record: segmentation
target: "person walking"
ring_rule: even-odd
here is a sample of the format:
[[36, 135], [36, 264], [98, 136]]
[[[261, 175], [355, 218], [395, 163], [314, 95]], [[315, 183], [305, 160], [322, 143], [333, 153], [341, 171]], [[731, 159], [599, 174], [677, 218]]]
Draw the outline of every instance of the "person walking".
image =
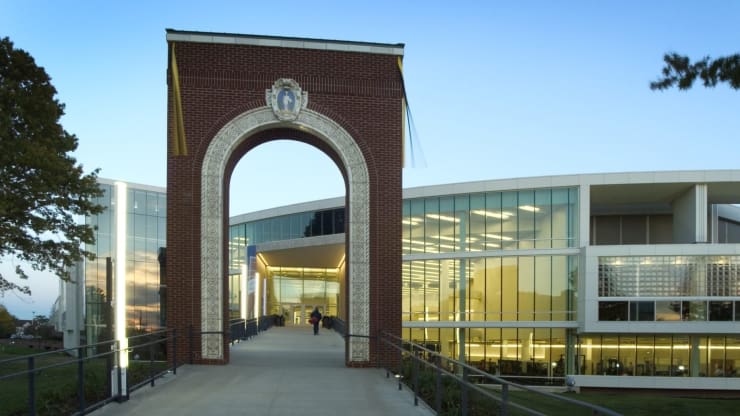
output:
[[313, 311], [311, 312], [310, 317], [310, 321], [313, 325], [313, 331], [314, 335], [318, 335], [319, 329], [319, 322], [320, 324], [322, 318], [322, 314], [319, 312], [318, 307], [315, 307]]

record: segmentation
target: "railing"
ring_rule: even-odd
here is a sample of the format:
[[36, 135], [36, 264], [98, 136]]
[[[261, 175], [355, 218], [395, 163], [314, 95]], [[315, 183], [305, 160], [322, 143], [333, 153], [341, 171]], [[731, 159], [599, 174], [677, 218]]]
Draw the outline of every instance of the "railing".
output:
[[223, 335], [228, 337], [226, 341], [233, 345], [239, 342], [247, 340], [259, 334], [259, 332], [265, 331], [277, 324], [279, 317], [276, 315], [269, 315], [258, 318], [246, 319], [234, 319], [230, 321], [228, 332], [214, 331], [197, 331], [192, 326], [188, 328], [188, 360], [189, 364], [194, 364], [197, 341], [203, 335]]
[[[402, 391], [402, 385], [405, 380], [414, 391], [414, 401], [417, 406], [420, 395], [435, 409], [438, 415], [447, 414], [459, 414], [463, 415], [490, 414], [491, 405], [498, 404], [500, 415], [508, 415], [514, 409], [525, 414], [536, 415], [545, 415], [549, 406], [565, 407], [573, 415], [584, 414], [617, 416], [621, 414], [606, 408], [545, 391], [535, 387], [518, 384], [490, 374], [467, 364], [450, 358], [417, 344], [409, 342], [389, 333], [380, 332], [379, 341], [398, 353], [395, 357], [386, 357], [381, 366], [385, 368], [387, 377], [393, 374], [398, 380], [398, 389]], [[516, 400], [512, 395], [512, 391], [524, 391], [528, 396]], [[526, 404], [518, 403], [524, 400]]]
[[[117, 341], [110, 341], [73, 348], [11, 358], [0, 361], [0, 415], [35, 415], [39, 412], [46, 414], [86, 414], [112, 401], [124, 401], [128, 399], [129, 393], [147, 384], [154, 386], [156, 380], [169, 372], [176, 373], [177, 363], [174, 359], [169, 364], [166, 354], [168, 342], [176, 346], [176, 331], [163, 330], [129, 337], [129, 347], [121, 350]], [[118, 362], [119, 352], [127, 354], [129, 359], [128, 368], [122, 369]], [[122, 372], [126, 372], [126, 377], [122, 376]]]

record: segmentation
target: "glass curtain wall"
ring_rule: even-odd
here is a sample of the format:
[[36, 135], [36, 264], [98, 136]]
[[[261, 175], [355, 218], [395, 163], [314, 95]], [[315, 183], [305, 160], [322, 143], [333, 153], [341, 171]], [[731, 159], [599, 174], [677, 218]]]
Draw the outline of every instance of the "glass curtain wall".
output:
[[[166, 193], [139, 189], [128, 186], [127, 191], [126, 258], [127, 326], [131, 332], [143, 332], [161, 328], [160, 313], [160, 267], [158, 259], [159, 248], [166, 246]], [[99, 184], [104, 194], [95, 201], [106, 208], [102, 213], [86, 218], [86, 224], [96, 227], [96, 243], [85, 247], [97, 255], [96, 260], [85, 262], [85, 334], [87, 343], [96, 343], [106, 337], [107, 307], [108, 294], [106, 284], [106, 258], [114, 259], [115, 220], [116, 198], [114, 187], [107, 184]]]
[[[577, 274], [577, 255], [553, 255], [551, 250], [576, 247], [577, 190], [573, 188], [557, 188], [433, 197], [403, 201], [402, 242], [404, 255], [430, 254], [432, 258], [404, 261], [402, 268], [402, 308], [404, 321], [430, 323], [428, 328], [405, 328], [404, 337], [453, 357], [459, 357], [462, 347], [467, 361], [491, 372], [512, 375], [562, 376], [565, 372], [566, 328], [500, 327], [503, 322], [566, 321], [575, 319], [574, 293]], [[473, 321], [481, 325], [460, 331], [456, 328], [439, 328], [437, 322], [456, 322]], [[444, 253], [467, 253], [472, 254], [467, 257], [444, 258]], [[533, 250], [531, 255], [505, 254], [513, 250]]]

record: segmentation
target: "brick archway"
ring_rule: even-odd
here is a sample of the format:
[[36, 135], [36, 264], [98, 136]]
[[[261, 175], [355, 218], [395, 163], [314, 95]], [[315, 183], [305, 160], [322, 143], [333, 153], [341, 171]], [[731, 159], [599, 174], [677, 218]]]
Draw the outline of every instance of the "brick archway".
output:
[[[401, 196], [403, 87], [398, 65], [404, 45], [397, 45], [177, 31], [167, 30], [167, 39], [170, 46], [170, 67], [168, 73], [167, 262], [167, 326], [178, 330], [177, 361], [219, 364], [229, 363], [228, 336], [227, 280], [228, 179], [236, 159], [273, 131], [290, 131], [306, 135], [339, 165], [347, 184], [348, 201], [346, 262], [347, 266], [347, 326], [352, 336], [347, 340], [346, 361], [349, 366], [375, 365], [386, 353], [375, 337], [381, 329], [401, 336]], [[175, 132], [186, 131], [187, 154], [176, 153]], [[176, 50], [180, 101], [176, 101], [173, 77], [173, 50]], [[176, 121], [176, 107], [183, 120]], [[285, 91], [295, 94], [285, 98]]]
[[[223, 264], [224, 220], [221, 207], [224, 199], [224, 175], [229, 160], [237, 147], [255, 133], [272, 128], [292, 128], [308, 132], [323, 141], [336, 152], [346, 172], [349, 191], [349, 249], [350, 254], [348, 288], [351, 301], [348, 311], [348, 326], [351, 332], [359, 337], [349, 338], [348, 362], [369, 362], [369, 239], [369, 180], [366, 162], [356, 142], [339, 124], [317, 112], [307, 109], [300, 112], [296, 120], [288, 122], [279, 120], [270, 108], [264, 107], [243, 113], [226, 124], [215, 136], [208, 146], [203, 162], [201, 176], [201, 330], [206, 333], [217, 332], [223, 328]], [[203, 359], [214, 360], [223, 360], [223, 341], [219, 335], [206, 335], [201, 339]]]

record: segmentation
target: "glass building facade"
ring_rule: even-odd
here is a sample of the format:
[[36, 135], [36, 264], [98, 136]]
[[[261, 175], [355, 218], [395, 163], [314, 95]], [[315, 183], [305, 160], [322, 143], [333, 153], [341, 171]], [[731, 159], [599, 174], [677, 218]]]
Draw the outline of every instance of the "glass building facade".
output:
[[[634, 245], [636, 252], [677, 244], [687, 220], [682, 212], [650, 209], [646, 214], [620, 205], [636, 204], [632, 195], [623, 203], [609, 195], [606, 199], [615, 207], [603, 207], [598, 200], [581, 201], [583, 184], [568, 186], [538, 187], [484, 192], [452, 193], [424, 190], [419, 197], [405, 196], [402, 207], [402, 306], [403, 338], [502, 376], [540, 377], [632, 375], [654, 377], [733, 377], [740, 362], [740, 337], [730, 325], [740, 321], [740, 259], [735, 255], [691, 255], [681, 244], [674, 255], [624, 255], [623, 245]], [[253, 241], [266, 242], [309, 237], [344, 232], [344, 209], [334, 208], [231, 224], [231, 268], [237, 270], [244, 262], [244, 248]], [[307, 303], [305, 292], [316, 284], [321, 297], [340, 298], [342, 288], [328, 276], [309, 283], [300, 269], [270, 268], [268, 286], [270, 313], [298, 316], [292, 305]], [[715, 244], [739, 244], [737, 218], [716, 218]], [[683, 322], [691, 324], [705, 322], [724, 326], [703, 330], [660, 326]], [[598, 247], [600, 253], [591, 267], [587, 260], [590, 247]], [[583, 298], [595, 298], [593, 313]], [[651, 327], [625, 327], [629, 322]], [[344, 278], [342, 270], [337, 269], [337, 282]], [[589, 322], [607, 325], [589, 328]]]
[[576, 188], [549, 188], [543, 189], [480, 193], [408, 199], [403, 202], [403, 267], [402, 306], [405, 338], [492, 372], [507, 375], [551, 376], [564, 374], [567, 340], [573, 328], [563, 324], [576, 320], [575, 292], [578, 279], [577, 230], [578, 194]]
[[[85, 334], [87, 343], [95, 343], [108, 337], [107, 324], [110, 313], [108, 303], [111, 297], [112, 281], [107, 282], [107, 258], [112, 262], [125, 261], [127, 294], [126, 323], [129, 333], [142, 332], [158, 329], [164, 326], [161, 311], [160, 286], [161, 280], [158, 257], [160, 249], [166, 247], [166, 191], [149, 186], [128, 184], [125, 188], [126, 196], [126, 224], [116, 224], [115, 210], [117, 209], [118, 189], [114, 183], [106, 180], [99, 180], [99, 185], [104, 194], [95, 201], [106, 208], [102, 213], [86, 218], [86, 223], [96, 228], [96, 241], [94, 245], [88, 245], [87, 249], [96, 254], [96, 260], [85, 262], [85, 295], [84, 306]], [[116, 237], [118, 232], [126, 232], [126, 246], [125, 259], [116, 259]]]
[[[703, 184], [705, 176], [697, 174], [696, 184], [685, 180], [691, 173], [677, 172], [654, 184], [659, 173], [629, 176], [637, 184], [609, 183], [610, 174], [516, 181], [514, 190], [511, 181], [443, 186], [404, 191], [401, 222], [402, 335], [406, 339], [502, 376], [577, 377], [578, 385], [641, 387], [639, 377], [663, 378], [690, 377], [699, 388], [720, 388], [737, 374], [740, 359], [740, 208], [726, 204], [729, 200], [740, 202], [740, 186]], [[247, 317], [263, 314], [284, 316], [286, 324], [305, 324], [311, 309], [318, 306], [326, 316], [344, 316], [345, 270], [343, 251], [345, 223], [344, 197], [276, 209], [280, 216], [267, 211], [232, 218], [229, 231], [229, 306], [233, 318], [244, 316], [245, 300], [251, 296], [255, 309]], [[116, 263], [116, 236], [124, 231], [127, 302], [126, 322], [130, 333], [162, 327], [165, 308], [160, 297], [159, 249], [165, 247], [165, 189], [129, 184], [126, 190], [125, 224], [116, 224], [117, 189], [113, 182], [100, 181], [104, 194], [98, 202], [110, 209], [86, 221], [96, 227], [97, 243], [88, 247], [99, 258], [85, 264], [85, 326], [88, 343], [106, 337], [108, 291], [106, 257]], [[300, 250], [333, 247], [332, 264], [317, 266]], [[606, 376], [635, 376], [631, 382], [608, 381]], [[251, 288], [245, 269], [257, 262]], [[713, 188], [725, 203], [711, 204]]]

